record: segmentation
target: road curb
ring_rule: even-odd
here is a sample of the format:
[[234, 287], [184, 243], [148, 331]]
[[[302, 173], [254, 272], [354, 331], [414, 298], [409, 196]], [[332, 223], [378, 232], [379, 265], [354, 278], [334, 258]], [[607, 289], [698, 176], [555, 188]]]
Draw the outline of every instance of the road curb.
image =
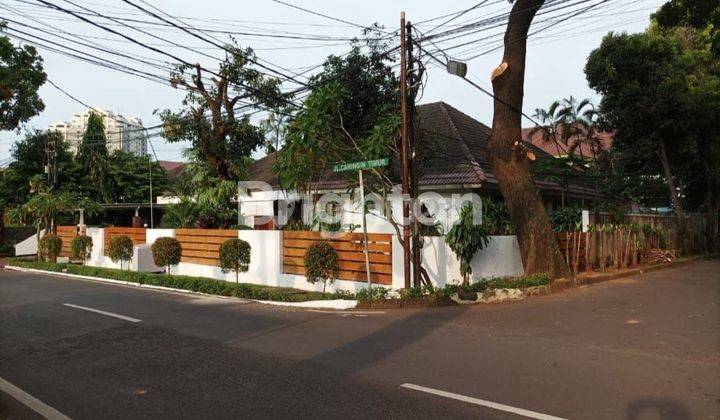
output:
[[209, 294], [195, 291], [129, 282], [98, 277], [89, 276], [67, 273], [41, 270], [37, 269], [6, 265], [5, 269], [21, 272], [35, 273], [98, 282], [136, 288], [156, 290], [224, 299], [231, 300], [241, 303], [251, 303], [251, 302], [268, 305], [303, 308], [331, 309], [344, 310], [355, 308], [357, 305], [357, 300], [325, 300], [298, 302], [288, 302], [259, 300]]

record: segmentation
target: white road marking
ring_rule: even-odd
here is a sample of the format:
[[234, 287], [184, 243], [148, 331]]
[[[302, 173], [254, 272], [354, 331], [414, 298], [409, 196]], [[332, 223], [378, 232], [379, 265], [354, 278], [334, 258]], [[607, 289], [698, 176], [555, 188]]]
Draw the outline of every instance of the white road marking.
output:
[[142, 321], [142, 320], [122, 315], [100, 310], [82, 306], [67, 303], [62, 304], [65, 306], [83, 310], [100, 314], [120, 319], [131, 322], [137, 323]]
[[408, 383], [403, 383], [401, 387], [440, 396], [447, 398], [465, 402], [515, 414], [526, 417], [543, 420], [567, 420], [562, 418], [532, 411], [484, 400], [444, 391]]
[[10, 395], [18, 401], [45, 418], [51, 420], [72, 420], [67, 416], [65, 415], [34, 397], [2, 378], [0, 378], [0, 390]]

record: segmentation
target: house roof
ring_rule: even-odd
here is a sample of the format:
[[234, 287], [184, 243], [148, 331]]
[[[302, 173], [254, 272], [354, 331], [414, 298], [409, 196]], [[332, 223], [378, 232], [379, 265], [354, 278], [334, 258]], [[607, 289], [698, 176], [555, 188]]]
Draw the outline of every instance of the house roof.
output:
[[[567, 145], [550, 141], [543, 140], [543, 130], [536, 130], [534, 127], [522, 128], [522, 137], [524, 142], [529, 143], [556, 157], [568, 155], [568, 148], [576, 143], [576, 139], [570, 138]], [[614, 136], [612, 132], [595, 132], [598, 144], [603, 151], [608, 151], [611, 147]], [[587, 144], [583, 142], [575, 150], [574, 154], [579, 157], [594, 158], [594, 154], [592, 148]]]
[[[497, 182], [488, 159], [488, 149], [487, 144], [491, 131], [489, 127], [444, 102], [434, 102], [417, 106], [416, 128], [417, 148], [422, 164], [419, 168], [420, 176], [419, 185], [424, 186], [461, 186], [489, 184], [496, 186]], [[272, 169], [276, 154], [270, 154], [254, 162], [249, 169], [252, 180], [263, 181], [274, 187], [279, 187], [278, 179]], [[348, 186], [342, 175], [330, 173], [315, 187], [319, 189], [338, 189]], [[532, 144], [525, 145], [540, 159], [551, 159], [552, 155]], [[537, 184], [542, 190], [560, 190], [560, 186], [554, 182], [537, 180]], [[578, 193], [585, 188], [570, 188]]]
[[174, 179], [181, 175], [185, 170], [187, 164], [186, 162], [164, 161], [158, 161], [158, 163], [162, 169], [166, 172], [168, 179]]

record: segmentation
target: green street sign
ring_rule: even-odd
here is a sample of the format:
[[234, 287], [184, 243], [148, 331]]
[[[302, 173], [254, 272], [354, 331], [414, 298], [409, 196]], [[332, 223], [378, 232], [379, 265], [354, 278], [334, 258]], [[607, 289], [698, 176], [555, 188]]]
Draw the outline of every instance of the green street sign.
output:
[[366, 161], [347, 163], [336, 164], [332, 167], [333, 172], [338, 172], [353, 171], [362, 170], [379, 167], [384, 167], [389, 165], [389, 158], [383, 158], [379, 159]]

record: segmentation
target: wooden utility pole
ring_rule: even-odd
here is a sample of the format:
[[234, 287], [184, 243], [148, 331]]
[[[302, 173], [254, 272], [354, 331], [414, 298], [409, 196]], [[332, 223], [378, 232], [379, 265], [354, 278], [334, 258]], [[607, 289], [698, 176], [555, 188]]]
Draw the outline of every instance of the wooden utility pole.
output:
[[[58, 173], [57, 169], [58, 139], [54, 132], [50, 132], [47, 137], [46, 146], [47, 165], [46, 166], [47, 180], [51, 191], [56, 192], [58, 188]], [[56, 222], [54, 218], [50, 222], [51, 226], [49, 228], [53, 234], [57, 234]]]
[[408, 105], [408, 121], [409, 191], [411, 200], [412, 238], [411, 246], [412, 254], [412, 285], [417, 288], [421, 287], [421, 250], [420, 225], [416, 206], [419, 193], [418, 166], [418, 153], [415, 134], [415, 127], [414, 123], [415, 115], [415, 99], [419, 81], [415, 71], [415, 62], [413, 54], [413, 45], [412, 26], [411, 22], [406, 22], [406, 29], [407, 71], [408, 93], [407, 101]]
[[402, 184], [403, 206], [403, 236], [402, 241], [403, 245], [404, 267], [404, 284], [405, 288], [411, 287], [410, 276], [411, 272], [410, 255], [410, 236], [411, 234], [409, 222], [410, 210], [410, 204], [406, 199], [409, 193], [409, 141], [408, 100], [407, 65], [406, 64], [407, 48], [406, 39], [407, 35], [406, 30], [405, 12], [401, 12], [400, 23], [400, 84], [402, 124], [401, 125], [401, 168]]

